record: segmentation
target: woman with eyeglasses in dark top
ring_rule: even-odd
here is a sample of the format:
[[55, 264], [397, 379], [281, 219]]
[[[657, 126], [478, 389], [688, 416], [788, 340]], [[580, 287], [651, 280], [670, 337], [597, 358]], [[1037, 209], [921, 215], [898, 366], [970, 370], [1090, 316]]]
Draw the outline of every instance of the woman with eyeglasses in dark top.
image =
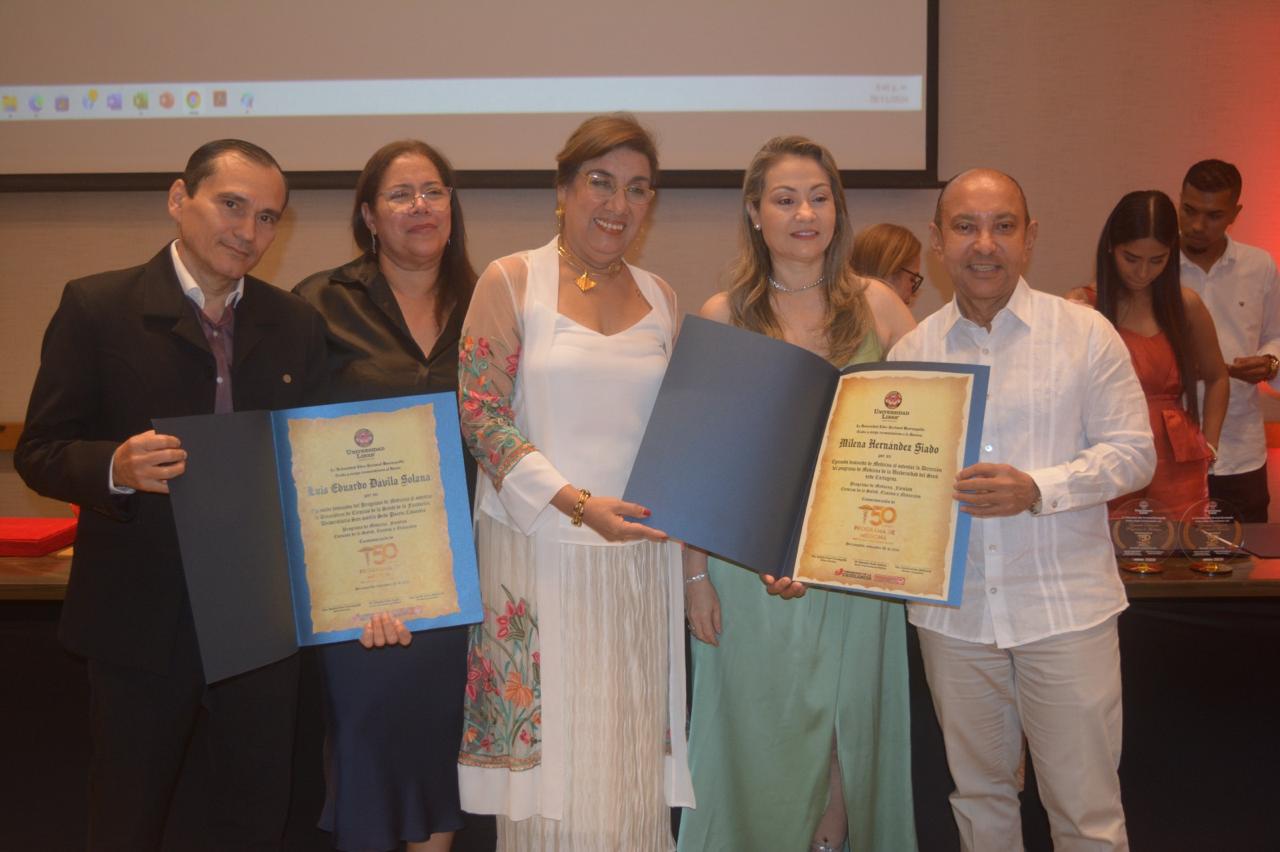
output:
[[[329, 355], [331, 402], [346, 402], [457, 390], [458, 335], [477, 278], [467, 255], [463, 214], [450, 163], [432, 147], [418, 140], [401, 140], [382, 147], [368, 161], [357, 182], [351, 222], [359, 256], [343, 266], [311, 275], [293, 291], [318, 309], [325, 321]], [[319, 826], [332, 834], [335, 847], [345, 850], [383, 850], [405, 846], [408, 852], [438, 852], [449, 849], [454, 832], [462, 827], [456, 760], [462, 729], [462, 704], [466, 683], [467, 630], [464, 626], [411, 633], [390, 613], [374, 614], [360, 640], [320, 646], [317, 652], [323, 673], [326, 705], [326, 802]]]

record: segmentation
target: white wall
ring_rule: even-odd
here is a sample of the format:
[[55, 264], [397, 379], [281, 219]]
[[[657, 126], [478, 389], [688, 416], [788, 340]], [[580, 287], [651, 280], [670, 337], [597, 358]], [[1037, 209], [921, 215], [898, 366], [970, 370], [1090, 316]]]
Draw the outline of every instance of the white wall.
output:
[[[977, 164], [1004, 168], [1022, 181], [1041, 231], [1029, 280], [1037, 287], [1059, 293], [1088, 279], [1098, 231], [1110, 207], [1125, 191], [1155, 187], [1175, 194], [1186, 167], [1202, 157], [1217, 156], [1239, 164], [1245, 178], [1244, 210], [1233, 234], [1280, 255], [1280, 5], [1272, 0], [1221, 0], [1210, 5], [1190, 0], [1079, 0], [1071, 4], [1047, 0], [943, 0], [940, 25], [940, 171], [943, 177]], [[21, 421], [37, 363], [40, 336], [67, 278], [143, 262], [172, 234], [161, 193], [0, 194], [0, 421]], [[734, 251], [737, 192], [727, 190], [669, 190], [656, 207], [638, 260], [673, 283], [686, 309], [693, 309], [716, 288], [719, 275]], [[346, 226], [350, 198], [344, 191], [295, 192], [287, 224], [257, 274], [287, 287], [314, 270], [336, 265], [354, 254]], [[471, 253], [478, 266], [503, 253], [539, 244], [550, 237], [554, 202], [550, 190], [465, 191]], [[851, 211], [857, 226], [897, 220], [925, 240], [936, 194], [930, 190], [851, 192]], [[915, 307], [918, 317], [933, 311], [951, 294], [935, 265], [925, 263], [929, 281]], [[779, 5], [790, 34], [822, 23], [803, 19], [802, 7]], [[455, 166], [466, 168], [465, 152], [453, 151]], [[803, 42], [788, 36], [780, 49], [795, 49]]]

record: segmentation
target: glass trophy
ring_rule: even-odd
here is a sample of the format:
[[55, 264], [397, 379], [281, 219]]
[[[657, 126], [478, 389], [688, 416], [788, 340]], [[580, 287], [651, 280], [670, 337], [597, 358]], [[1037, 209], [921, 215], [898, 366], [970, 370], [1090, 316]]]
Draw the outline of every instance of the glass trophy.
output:
[[1126, 571], [1143, 574], [1163, 573], [1165, 561], [1173, 554], [1177, 538], [1175, 518], [1159, 501], [1141, 497], [1126, 501], [1110, 514], [1111, 534], [1119, 566]]
[[1189, 507], [1182, 517], [1181, 548], [1190, 562], [1191, 569], [1200, 573], [1215, 575], [1232, 573], [1233, 568], [1229, 560], [1242, 555], [1243, 526], [1233, 505], [1226, 501], [1213, 498], [1196, 501]]

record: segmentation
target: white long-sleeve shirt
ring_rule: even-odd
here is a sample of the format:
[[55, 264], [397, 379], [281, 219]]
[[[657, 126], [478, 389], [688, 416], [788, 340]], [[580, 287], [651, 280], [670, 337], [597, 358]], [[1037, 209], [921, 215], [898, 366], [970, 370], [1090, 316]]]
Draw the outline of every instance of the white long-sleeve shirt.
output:
[[[1228, 239], [1226, 251], [1211, 267], [1208, 273], [1185, 257], [1181, 256], [1181, 283], [1198, 294], [1206, 305], [1215, 325], [1223, 357], [1228, 366], [1235, 358], [1269, 354], [1280, 357], [1280, 283], [1275, 262], [1266, 251]], [[1264, 466], [1267, 456], [1265, 433], [1259, 399], [1259, 387], [1231, 378], [1228, 410], [1221, 434], [1217, 458], [1212, 472], [1217, 476], [1250, 472]], [[1269, 382], [1272, 387], [1280, 392], [1280, 374]], [[1201, 384], [1200, 393], [1203, 404], [1203, 388]]]
[[961, 640], [1009, 647], [1093, 626], [1125, 608], [1127, 599], [1117, 569], [1108, 527], [1106, 500], [1144, 487], [1153, 475], [1156, 459], [1146, 402], [1125, 344], [1099, 312], [1035, 290], [1020, 279], [1007, 305], [994, 318], [989, 331], [962, 316], [954, 300], [923, 321], [894, 346], [888, 359], [984, 364], [991, 368], [979, 461], [1008, 464], [1032, 476], [1040, 490], [1042, 507], [1038, 516], [1025, 512], [1009, 517], [972, 520], [962, 604], [957, 608], [927, 604], [909, 605], [911, 623]]

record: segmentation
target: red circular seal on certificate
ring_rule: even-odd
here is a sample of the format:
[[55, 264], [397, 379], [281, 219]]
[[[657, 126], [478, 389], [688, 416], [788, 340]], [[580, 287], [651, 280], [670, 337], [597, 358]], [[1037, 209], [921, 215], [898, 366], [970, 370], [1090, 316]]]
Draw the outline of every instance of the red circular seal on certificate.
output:
[[363, 448], [369, 447], [373, 443], [374, 437], [372, 431], [366, 428], [362, 428], [357, 430], [354, 436], [354, 441], [357, 446]]
[[901, 394], [897, 391], [891, 391], [885, 395], [884, 400], [885, 406], [890, 409], [897, 409], [902, 403], [903, 399]]

